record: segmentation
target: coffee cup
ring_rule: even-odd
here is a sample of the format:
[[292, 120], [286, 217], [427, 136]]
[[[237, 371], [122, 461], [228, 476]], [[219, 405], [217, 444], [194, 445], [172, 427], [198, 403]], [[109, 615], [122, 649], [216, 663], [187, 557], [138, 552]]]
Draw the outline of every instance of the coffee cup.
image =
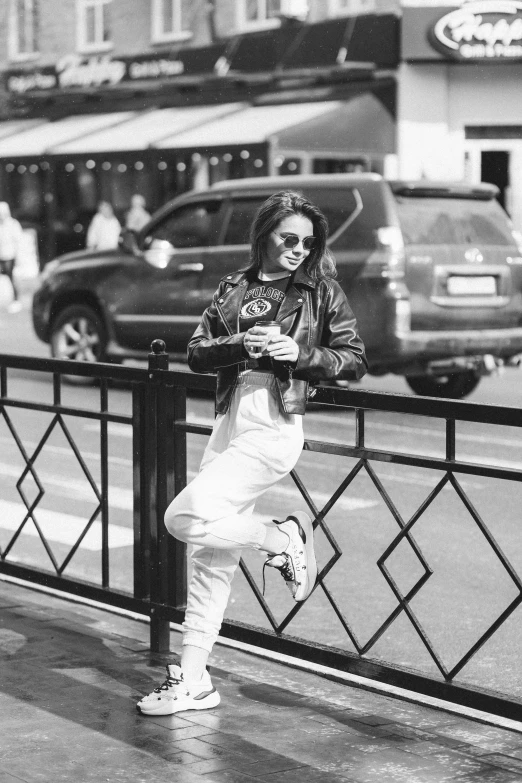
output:
[[254, 353], [257, 356], [267, 356], [268, 354], [267, 348], [271, 338], [280, 334], [281, 330], [281, 323], [274, 321], [257, 321], [254, 326], [263, 328], [266, 335], [266, 339], [264, 345], [258, 347]]

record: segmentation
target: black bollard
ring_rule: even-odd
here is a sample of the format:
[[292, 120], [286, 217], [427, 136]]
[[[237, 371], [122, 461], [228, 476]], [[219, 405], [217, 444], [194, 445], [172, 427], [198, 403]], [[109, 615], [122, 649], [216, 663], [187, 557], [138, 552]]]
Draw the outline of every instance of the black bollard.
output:
[[167, 352], [166, 354], [166, 345], [164, 341], [160, 339], [155, 339], [151, 344], [151, 351], [148, 355], [148, 367], [149, 371], [158, 370], [169, 370], [169, 357]]

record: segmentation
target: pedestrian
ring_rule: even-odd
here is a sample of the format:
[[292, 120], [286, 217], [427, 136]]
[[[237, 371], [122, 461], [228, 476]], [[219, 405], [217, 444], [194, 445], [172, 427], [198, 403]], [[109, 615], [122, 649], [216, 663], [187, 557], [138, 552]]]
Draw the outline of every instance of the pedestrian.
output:
[[95, 250], [112, 250], [118, 247], [121, 226], [115, 215], [111, 204], [106, 201], [101, 201], [98, 206], [98, 211], [94, 216], [89, 226], [87, 233], [87, 248]]
[[139, 194], [134, 194], [131, 199], [131, 206], [126, 216], [126, 222], [125, 224], [127, 229], [137, 233], [150, 221], [151, 215], [146, 209], [146, 203], [144, 197]]
[[8, 311], [12, 313], [21, 311], [21, 305], [19, 298], [18, 286], [14, 277], [14, 270], [16, 262], [21, 250], [23, 238], [23, 230], [20, 222], [11, 216], [10, 208], [8, 203], [2, 201], [0, 204], [0, 274], [7, 276], [11, 284], [13, 295], [13, 300], [8, 306]]
[[[188, 345], [189, 368], [198, 373], [217, 372], [216, 419], [197, 477], [170, 503], [165, 516], [166, 528], [176, 539], [194, 545], [191, 555], [193, 567], [183, 627], [181, 665], [168, 664], [166, 681], [138, 702], [138, 710], [145, 715], [164, 715], [192, 709], [213, 708], [221, 701], [205, 666], [219, 631], [242, 548], [255, 548], [266, 555], [265, 566], [279, 570], [296, 601], [304, 601], [314, 589], [317, 574], [311, 517], [302, 510], [294, 511], [283, 520], [260, 522], [252, 514], [256, 499], [293, 469], [303, 448], [303, 421], [309, 384], [337, 378], [360, 379], [367, 370], [367, 362], [354, 315], [335, 277], [335, 262], [326, 246], [327, 220], [315, 205], [298, 193], [283, 190], [269, 197], [257, 212], [251, 231], [251, 262], [247, 268], [225, 276]], [[280, 327], [280, 333], [267, 337], [272, 326]]]

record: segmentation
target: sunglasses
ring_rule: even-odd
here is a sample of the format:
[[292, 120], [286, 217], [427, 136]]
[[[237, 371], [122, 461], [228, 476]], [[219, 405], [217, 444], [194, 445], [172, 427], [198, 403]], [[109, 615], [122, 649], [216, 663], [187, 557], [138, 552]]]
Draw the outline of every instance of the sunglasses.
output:
[[285, 247], [289, 249], [293, 249], [301, 242], [304, 250], [309, 251], [313, 248], [316, 242], [316, 238], [313, 236], [309, 236], [302, 239], [294, 234], [278, 234], [276, 231], [272, 232], [282, 239]]

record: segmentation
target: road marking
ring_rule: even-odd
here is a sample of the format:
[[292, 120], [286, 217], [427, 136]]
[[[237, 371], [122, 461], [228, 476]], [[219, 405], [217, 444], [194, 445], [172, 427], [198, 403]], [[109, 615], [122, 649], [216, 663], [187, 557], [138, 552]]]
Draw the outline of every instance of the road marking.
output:
[[[53, 475], [42, 472], [37, 465], [35, 471], [45, 490], [49, 486], [57, 490], [60, 496], [77, 500], [92, 502], [97, 504], [98, 501], [91, 486], [87, 480], [61, 479]], [[110, 485], [108, 491], [109, 505], [120, 510], [133, 511], [133, 490]], [[0, 463], [0, 479], [5, 475], [19, 480], [23, 471], [23, 467], [5, 463]], [[24, 481], [26, 492], [30, 498], [34, 497], [33, 492], [35, 485], [30, 473]]]
[[[46, 509], [38, 509], [34, 510], [34, 516], [46, 539], [53, 542], [70, 546], [74, 545], [85, 528], [88, 519]], [[0, 529], [15, 532], [20, 525], [26, 512], [25, 506], [19, 503], [0, 500]], [[132, 528], [125, 527], [109, 524], [109, 548], [119, 548], [133, 545], [134, 535]], [[89, 551], [100, 551], [102, 547], [102, 530], [101, 521], [95, 520], [82, 542], [80, 548]], [[39, 537], [38, 532], [32, 521], [28, 520], [23, 528], [21, 536]]]
[[[133, 437], [133, 429], [131, 425], [122, 424], [114, 422], [108, 422], [108, 435], [111, 436], [122, 437], [130, 439]], [[83, 425], [82, 429], [87, 432], [94, 432], [99, 433], [99, 424], [87, 423]]]

